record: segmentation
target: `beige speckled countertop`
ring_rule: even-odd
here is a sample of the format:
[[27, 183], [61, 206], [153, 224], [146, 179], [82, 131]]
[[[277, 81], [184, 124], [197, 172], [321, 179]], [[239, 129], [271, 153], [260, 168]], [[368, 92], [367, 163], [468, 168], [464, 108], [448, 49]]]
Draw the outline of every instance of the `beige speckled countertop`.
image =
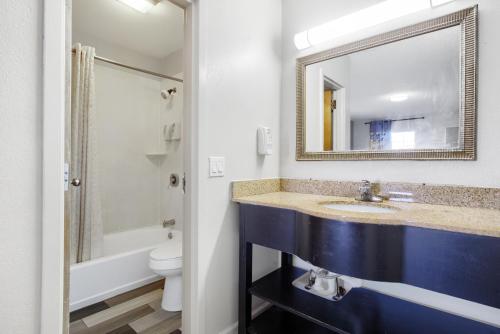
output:
[[366, 213], [342, 211], [326, 208], [322, 205], [333, 202], [352, 202], [363, 205], [365, 203], [356, 201], [352, 198], [288, 192], [272, 192], [255, 195], [232, 198], [234, 202], [295, 210], [302, 213], [322, 218], [361, 223], [413, 226], [496, 237], [500, 237], [500, 210], [492, 209], [459, 207], [453, 206], [385, 201], [381, 204], [366, 203], [367, 205], [378, 205], [395, 209], [397, 211], [390, 213]]

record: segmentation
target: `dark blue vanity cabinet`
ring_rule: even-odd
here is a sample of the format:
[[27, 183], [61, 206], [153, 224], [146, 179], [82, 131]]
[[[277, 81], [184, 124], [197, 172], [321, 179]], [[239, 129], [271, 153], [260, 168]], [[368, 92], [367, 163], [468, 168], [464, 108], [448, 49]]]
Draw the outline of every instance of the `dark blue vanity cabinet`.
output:
[[[336, 302], [317, 297], [292, 286], [292, 281], [305, 272], [292, 266], [292, 254], [317, 266], [345, 275], [375, 281], [399, 282], [443, 293], [494, 307], [500, 308], [500, 238], [405, 226], [368, 224], [338, 221], [314, 217], [290, 210], [253, 205], [240, 204], [239, 326], [239, 333], [289, 333], [318, 333], [387, 334], [500, 333], [498, 328], [361, 288], [354, 288], [341, 300]], [[253, 243], [282, 251], [282, 267], [252, 284], [252, 247]], [[251, 320], [251, 298], [252, 294], [274, 305], [255, 319]]]

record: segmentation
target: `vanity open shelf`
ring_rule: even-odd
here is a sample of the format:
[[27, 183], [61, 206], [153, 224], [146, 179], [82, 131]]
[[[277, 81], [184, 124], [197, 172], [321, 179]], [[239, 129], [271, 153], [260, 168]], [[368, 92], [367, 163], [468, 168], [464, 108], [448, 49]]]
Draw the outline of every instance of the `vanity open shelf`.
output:
[[250, 294], [266, 301], [274, 306], [253, 320], [248, 329], [248, 333], [371, 333], [403, 333], [407, 334], [434, 333], [496, 333], [500, 330], [477, 322], [382, 294], [363, 288], [354, 288], [341, 300], [336, 302], [323, 299], [292, 286], [292, 281], [303, 274], [304, 270], [287, 265], [254, 282], [249, 290]]
[[300, 333], [315, 334], [331, 334], [332, 331], [307, 320], [292, 313], [283, 310], [283, 309], [273, 306], [265, 312], [261, 314], [253, 320], [251, 325], [248, 329], [248, 334], [275, 334], [279, 333], [296, 334]]
[[304, 270], [287, 265], [285, 266], [256, 281], [249, 290], [250, 294], [266, 301], [281, 309], [308, 320], [322, 327], [332, 330], [342, 331], [347, 325], [343, 319], [338, 317], [346, 312], [333, 312], [338, 304], [335, 302], [320, 298], [297, 288], [292, 285], [293, 280], [304, 274]]

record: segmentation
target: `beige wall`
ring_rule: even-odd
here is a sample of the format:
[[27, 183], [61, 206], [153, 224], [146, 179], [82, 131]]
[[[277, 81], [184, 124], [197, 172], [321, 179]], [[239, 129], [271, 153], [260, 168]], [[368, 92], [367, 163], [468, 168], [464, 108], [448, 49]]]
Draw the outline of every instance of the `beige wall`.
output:
[[109, 42], [101, 39], [97, 36], [91, 35], [84, 31], [80, 31], [72, 30], [72, 43], [81, 43], [84, 45], [93, 46], [96, 50], [96, 55], [107, 58], [130, 65], [156, 72], [163, 73], [162, 71], [164, 66], [162, 59], [153, 57], [149, 55], [143, 54], [127, 48]]
[[163, 73], [170, 76], [175, 76], [182, 72], [183, 72], [184, 57], [182, 48], [181, 49], [174, 52], [173, 52], [167, 56], [162, 60], [162, 69], [161, 73]]
[[[178, 221], [177, 229], [182, 226], [182, 187], [169, 188], [169, 173], [182, 174], [182, 148], [181, 141], [167, 143], [162, 136], [163, 125], [175, 121], [179, 122], [182, 116], [182, 84], [174, 81], [154, 77], [100, 62], [95, 64], [96, 92], [96, 99], [98, 158], [98, 185], [100, 192], [104, 233], [110, 233], [161, 224], [162, 220], [174, 218]], [[177, 94], [167, 100], [160, 97], [160, 89], [177, 87]], [[156, 152], [168, 152], [167, 156], [152, 157], [145, 154]]]

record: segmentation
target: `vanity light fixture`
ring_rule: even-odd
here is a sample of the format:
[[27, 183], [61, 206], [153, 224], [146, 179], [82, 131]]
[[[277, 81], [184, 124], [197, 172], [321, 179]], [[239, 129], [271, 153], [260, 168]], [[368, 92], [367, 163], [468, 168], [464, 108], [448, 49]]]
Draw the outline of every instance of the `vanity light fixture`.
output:
[[361, 10], [302, 32], [298, 33], [294, 36], [294, 42], [297, 49], [301, 50], [336, 38], [345, 35], [383, 23], [400, 17], [447, 3], [455, 0], [388, 0]]
[[393, 94], [395, 95], [391, 95], [389, 99], [390, 99], [391, 102], [400, 102], [404, 101], [408, 99], [408, 95], [406, 94]]
[[142, 13], [146, 13], [159, 3], [162, 0], [116, 0]]

